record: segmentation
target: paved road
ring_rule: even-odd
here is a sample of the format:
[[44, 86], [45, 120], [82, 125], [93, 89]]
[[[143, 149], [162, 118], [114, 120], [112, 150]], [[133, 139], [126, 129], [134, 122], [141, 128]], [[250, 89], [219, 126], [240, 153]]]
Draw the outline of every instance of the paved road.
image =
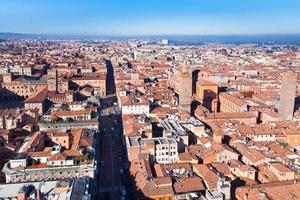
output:
[[107, 88], [106, 90], [108, 95], [102, 98], [100, 107], [98, 111], [98, 116], [100, 124], [100, 128], [99, 147], [97, 156], [98, 174], [96, 175], [95, 192], [96, 192], [95, 199], [111, 200], [115, 200], [122, 199], [121, 197], [126, 197], [121, 193], [126, 191], [124, 181], [127, 179], [123, 177], [126, 173], [124, 168], [126, 161], [125, 150], [122, 139], [123, 137], [121, 118], [117, 111], [117, 106], [114, 105], [118, 102], [115, 95], [115, 87], [112, 67], [109, 61], [107, 63], [107, 81], [106, 79]]
[[[106, 116], [101, 116], [103, 125], [104, 123], [103, 130], [100, 145], [101, 150], [100, 151], [99, 164], [98, 185], [100, 194], [99, 199], [107, 199], [105, 192], [109, 192], [109, 199], [120, 199], [121, 192], [124, 188], [122, 180], [122, 175], [120, 171], [124, 166], [123, 154], [124, 152], [122, 144], [120, 139], [121, 137], [120, 129], [117, 129], [114, 125], [114, 114], [110, 117]], [[105, 165], [101, 165], [102, 162]], [[102, 191], [104, 195], [101, 195]]]

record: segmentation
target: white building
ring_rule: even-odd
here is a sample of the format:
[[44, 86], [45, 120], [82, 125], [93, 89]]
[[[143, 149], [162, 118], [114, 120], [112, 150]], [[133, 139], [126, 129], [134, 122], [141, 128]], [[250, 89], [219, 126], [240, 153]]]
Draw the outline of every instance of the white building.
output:
[[175, 139], [170, 138], [166, 138], [162, 137], [163, 138], [153, 138], [155, 143], [155, 158], [158, 163], [170, 163], [177, 162], [178, 160], [178, 145]]
[[91, 199], [91, 192], [90, 188], [91, 180], [88, 178], [82, 178], [78, 179], [59, 181], [52, 181], [32, 182], [20, 183], [0, 184], [0, 199], [38, 199], [59, 200], [59, 199], [70, 200], [75, 198], [78, 199], [84, 199], [88, 200]]
[[131, 93], [127, 95], [126, 96], [126, 92], [122, 91], [121, 90], [118, 101], [122, 114], [123, 114], [144, 115], [149, 116], [150, 111], [150, 107], [149, 102], [147, 99], [142, 96], [136, 96], [136, 95]]
[[141, 115], [146, 114], [144, 115], [149, 116], [150, 108], [149, 110], [149, 105], [141, 104], [136, 104], [134, 105], [125, 105], [121, 107], [122, 114], [126, 114]]
[[137, 137], [126, 137], [126, 144], [128, 152], [128, 157], [130, 161], [138, 158], [140, 154], [147, 153], [145, 154], [150, 154], [154, 160], [158, 163], [171, 163], [178, 162], [178, 143], [175, 139], [171, 138], [164, 137], [152, 138], [152, 139]]
[[161, 43], [164, 45], [168, 45], [169, 44], [169, 40], [165, 39], [162, 39]]

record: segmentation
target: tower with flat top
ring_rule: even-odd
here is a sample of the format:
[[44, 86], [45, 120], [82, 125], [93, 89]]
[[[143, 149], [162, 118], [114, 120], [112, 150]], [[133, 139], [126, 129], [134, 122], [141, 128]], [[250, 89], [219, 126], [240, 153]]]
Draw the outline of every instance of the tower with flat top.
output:
[[279, 119], [284, 120], [291, 120], [293, 119], [295, 100], [296, 86], [297, 78], [297, 74], [293, 72], [284, 72], [282, 76], [281, 88], [280, 95], [279, 110], [278, 115]]
[[55, 68], [54, 70], [51, 70], [48, 74], [49, 76], [47, 81], [48, 85], [48, 89], [49, 91], [53, 91], [57, 93], [58, 91], [58, 72]]
[[175, 91], [178, 95], [178, 107], [180, 111], [185, 111], [189, 113], [191, 112], [191, 107], [192, 87], [192, 74], [190, 70], [185, 66], [183, 66], [176, 70], [172, 79], [173, 85], [173, 87]]

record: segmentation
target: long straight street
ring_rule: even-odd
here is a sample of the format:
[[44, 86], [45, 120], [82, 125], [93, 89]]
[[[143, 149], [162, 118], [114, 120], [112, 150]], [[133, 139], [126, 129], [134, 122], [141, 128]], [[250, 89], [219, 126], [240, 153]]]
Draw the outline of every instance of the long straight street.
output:
[[124, 179], [126, 158], [125, 153], [125, 148], [123, 145], [123, 135], [120, 112], [118, 112], [117, 103], [117, 99], [115, 93], [115, 88], [112, 65], [107, 61], [107, 96], [102, 98], [100, 107], [98, 111], [98, 117], [100, 124], [100, 130], [99, 145], [97, 161], [98, 168], [96, 178], [96, 184], [95, 182], [96, 192], [95, 199], [126, 199], [126, 189], [123, 182]]

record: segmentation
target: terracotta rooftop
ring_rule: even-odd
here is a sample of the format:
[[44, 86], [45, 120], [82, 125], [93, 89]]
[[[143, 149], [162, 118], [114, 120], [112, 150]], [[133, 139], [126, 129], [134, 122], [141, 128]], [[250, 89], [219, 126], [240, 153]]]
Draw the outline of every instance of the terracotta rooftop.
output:
[[236, 197], [239, 199], [243, 199], [247, 198], [248, 200], [267, 199], [277, 200], [288, 199], [300, 199], [300, 183], [299, 179], [294, 181], [287, 181], [277, 182], [266, 184], [251, 185], [251, 186], [238, 187], [236, 191]]
[[47, 96], [48, 92], [47, 87], [44, 87], [44, 88], [35, 93], [25, 100], [24, 103], [43, 103], [45, 100]]
[[220, 177], [205, 165], [203, 164], [196, 164], [198, 165], [193, 165], [194, 172], [202, 178], [204, 182], [207, 189], [216, 189], [217, 187], [217, 182], [219, 178]]
[[174, 189], [175, 193], [187, 193], [199, 191], [203, 191], [205, 190], [205, 186], [203, 185], [202, 180], [200, 177], [198, 177], [194, 176], [196, 177], [186, 178], [181, 178], [177, 180], [174, 184]]
[[243, 106], [248, 103], [243, 100], [231, 94], [224, 92], [221, 93], [218, 95], [220, 96], [239, 106]]

